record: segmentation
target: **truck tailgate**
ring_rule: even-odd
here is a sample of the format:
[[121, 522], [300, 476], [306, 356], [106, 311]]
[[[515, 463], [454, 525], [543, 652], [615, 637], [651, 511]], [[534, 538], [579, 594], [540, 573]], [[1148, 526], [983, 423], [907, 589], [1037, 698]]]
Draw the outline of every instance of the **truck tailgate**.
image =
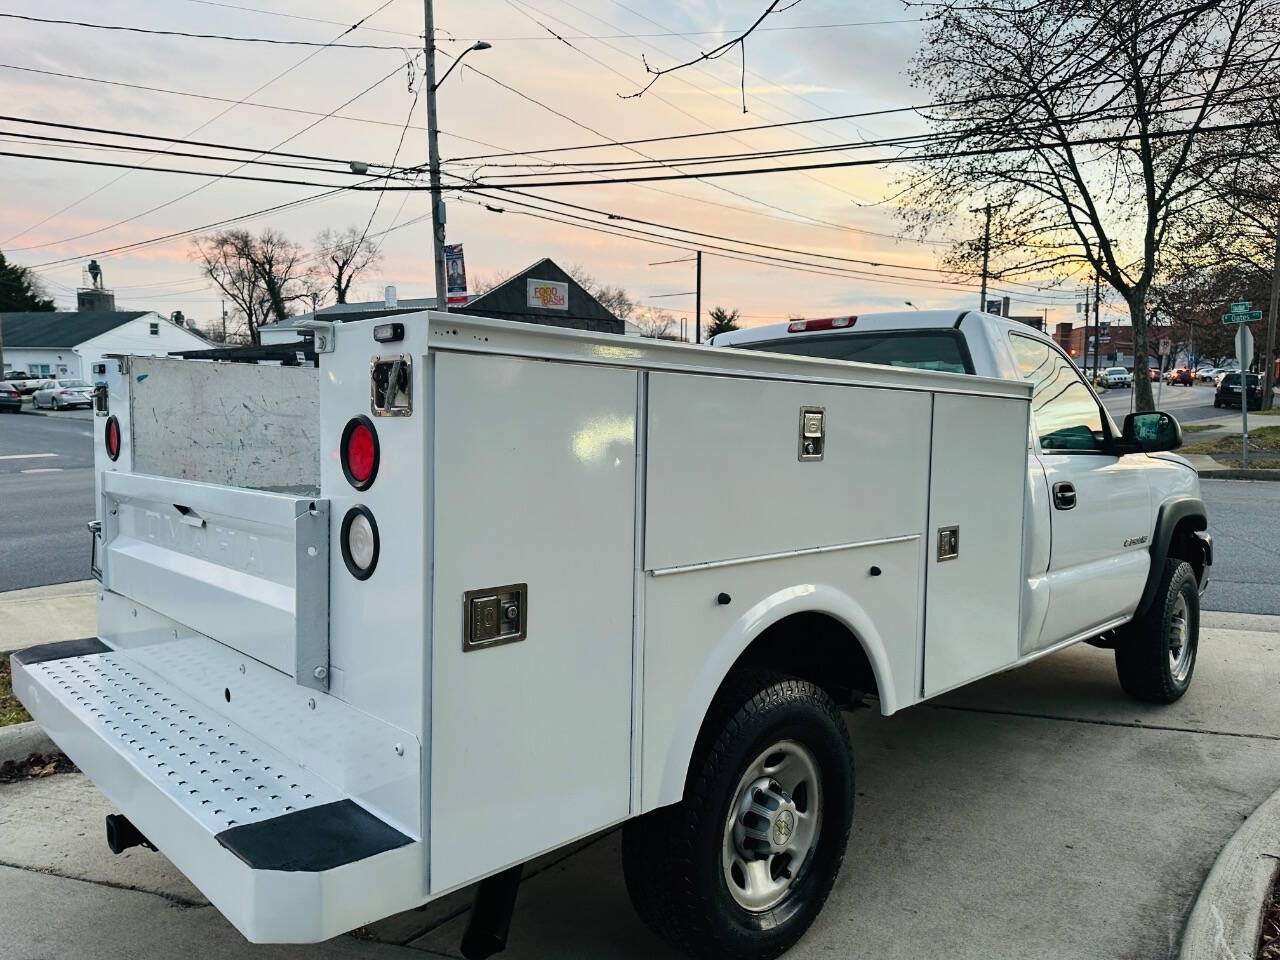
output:
[[129, 473], [103, 473], [100, 565], [104, 586], [289, 675], [305, 686], [325, 689], [328, 672], [328, 502], [322, 499]]

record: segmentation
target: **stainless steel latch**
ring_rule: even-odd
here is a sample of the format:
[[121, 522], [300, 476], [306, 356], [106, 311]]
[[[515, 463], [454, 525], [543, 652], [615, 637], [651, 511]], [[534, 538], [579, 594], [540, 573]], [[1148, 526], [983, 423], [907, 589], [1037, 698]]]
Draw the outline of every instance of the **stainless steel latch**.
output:
[[799, 461], [819, 461], [823, 459], [825, 448], [825, 412], [823, 407], [802, 407], [800, 411], [798, 457]]
[[523, 640], [527, 637], [527, 583], [521, 583], [470, 591], [464, 593], [463, 628], [463, 651], [467, 652]]
[[939, 562], [957, 558], [959, 550], [959, 526], [949, 526], [938, 529], [938, 554], [937, 558]]

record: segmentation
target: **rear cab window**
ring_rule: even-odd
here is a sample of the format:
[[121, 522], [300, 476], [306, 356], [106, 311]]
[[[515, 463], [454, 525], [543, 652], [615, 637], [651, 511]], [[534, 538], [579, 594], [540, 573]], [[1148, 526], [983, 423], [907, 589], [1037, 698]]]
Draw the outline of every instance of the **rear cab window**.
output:
[[962, 334], [955, 330], [934, 330], [843, 332], [826, 335], [810, 334], [765, 341], [756, 341], [732, 345], [738, 348], [821, 358], [963, 374], [974, 374], [974, 366]]

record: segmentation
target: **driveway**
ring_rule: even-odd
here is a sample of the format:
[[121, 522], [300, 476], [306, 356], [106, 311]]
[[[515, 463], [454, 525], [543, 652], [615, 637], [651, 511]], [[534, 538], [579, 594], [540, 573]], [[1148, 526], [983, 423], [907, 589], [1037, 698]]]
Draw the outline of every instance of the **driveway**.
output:
[[[1079, 646], [887, 719], [863, 710], [849, 719], [858, 760], [855, 828], [842, 875], [823, 914], [789, 958], [821, 957], [1085, 960], [1171, 958], [1193, 898], [1218, 851], [1246, 816], [1280, 784], [1280, 619], [1209, 613], [1193, 690], [1172, 708], [1147, 707], [1128, 700], [1118, 690], [1110, 653]], [[160, 855], [134, 850], [116, 859], [104, 851], [102, 819], [110, 808], [79, 775], [0, 786], [0, 940], [8, 957], [82, 956], [90, 943], [93, 957], [150, 960], [176, 956], [293, 958], [454, 956], [466, 918], [466, 895], [383, 921], [353, 936], [312, 947], [250, 948]], [[608, 833], [559, 861], [544, 861], [522, 887], [507, 958], [676, 957], [642, 927], [630, 909], [620, 875], [617, 833]]]

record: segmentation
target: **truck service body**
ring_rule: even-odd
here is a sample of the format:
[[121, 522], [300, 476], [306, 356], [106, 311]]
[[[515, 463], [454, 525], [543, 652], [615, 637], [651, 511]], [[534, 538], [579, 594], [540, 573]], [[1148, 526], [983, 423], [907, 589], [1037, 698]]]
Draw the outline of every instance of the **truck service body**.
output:
[[[839, 868], [852, 816], [852, 754], [836, 709], [872, 697], [885, 715], [1083, 639], [1114, 648], [1125, 689], [1151, 700], [1175, 700], [1191, 681], [1202, 589], [1213, 557], [1195, 473], [1176, 455], [1177, 424], [1161, 413], [1118, 429], [1057, 347], [1039, 333], [980, 313], [890, 315], [734, 333], [701, 348], [430, 312], [316, 329], [317, 370], [134, 357], [108, 361], [95, 412], [99, 635], [14, 654], [13, 688], [33, 716], [122, 812], [109, 826], [115, 847], [146, 840], [168, 856], [252, 942], [315, 942], [482, 880], [468, 957], [500, 949], [522, 862], [621, 823], [628, 885], [641, 916], [676, 944], [705, 956], [771, 956], [787, 949], [818, 912]], [[1096, 421], [1043, 433], [1061, 392]], [[840, 344], [871, 352], [849, 363]]]

